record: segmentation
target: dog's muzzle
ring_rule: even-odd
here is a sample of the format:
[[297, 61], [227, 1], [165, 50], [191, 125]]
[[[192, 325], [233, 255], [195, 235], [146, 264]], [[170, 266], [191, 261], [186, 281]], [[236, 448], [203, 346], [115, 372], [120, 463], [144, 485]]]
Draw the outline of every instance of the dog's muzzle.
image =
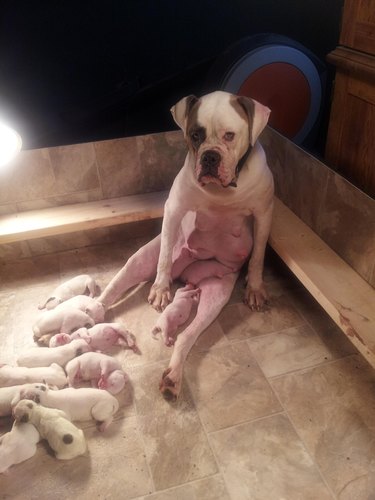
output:
[[214, 150], [206, 150], [202, 155], [200, 160], [201, 166], [201, 171], [199, 175], [198, 182], [202, 177], [207, 176], [214, 177], [218, 178], [218, 168], [220, 164], [222, 159], [221, 154]]

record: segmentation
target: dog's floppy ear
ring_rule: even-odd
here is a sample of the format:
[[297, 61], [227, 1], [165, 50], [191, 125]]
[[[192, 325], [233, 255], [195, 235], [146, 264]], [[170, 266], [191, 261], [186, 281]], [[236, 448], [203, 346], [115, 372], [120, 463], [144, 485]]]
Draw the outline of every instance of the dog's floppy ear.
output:
[[183, 98], [174, 105], [170, 110], [174, 120], [181, 129], [185, 132], [186, 130], [187, 118], [191, 110], [194, 105], [199, 100], [195, 95], [190, 95]]
[[247, 114], [249, 125], [250, 143], [253, 147], [257, 139], [267, 124], [271, 110], [267, 107], [261, 104], [253, 99], [243, 96], [239, 96], [237, 99], [239, 103]]

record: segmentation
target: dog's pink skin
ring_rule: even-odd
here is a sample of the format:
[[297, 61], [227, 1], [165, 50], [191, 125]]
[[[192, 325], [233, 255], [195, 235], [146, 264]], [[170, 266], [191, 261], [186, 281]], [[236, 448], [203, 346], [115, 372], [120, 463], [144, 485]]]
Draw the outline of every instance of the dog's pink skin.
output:
[[115, 370], [106, 377], [101, 377], [98, 382], [98, 389], [104, 389], [108, 391], [112, 394], [118, 394], [122, 390], [125, 385], [127, 381], [127, 377], [125, 373], [121, 370]]
[[189, 317], [193, 304], [198, 303], [199, 299], [200, 290], [196, 288], [191, 284], [187, 284], [186, 286], [177, 290], [173, 300], [160, 315], [152, 331], [153, 337], [160, 333], [161, 333], [163, 339], [166, 346], [172, 346], [174, 343], [176, 334], [178, 327], [185, 323]]
[[[122, 372], [120, 362], [111, 356], [96, 352], [88, 352], [68, 362], [66, 366], [66, 371], [69, 385], [75, 387], [80, 380], [89, 381], [90, 379], [93, 383], [91, 386], [108, 389], [113, 386], [116, 389], [120, 384], [116, 383], [116, 377], [110, 378], [111, 373], [118, 371]], [[124, 382], [121, 387], [117, 392], [122, 389]], [[117, 393], [110, 390], [111, 393]]]
[[216, 277], [221, 278], [225, 275], [237, 271], [236, 268], [226, 266], [216, 260], [212, 259], [210, 260], [196, 261], [186, 267], [180, 276], [180, 280], [186, 283], [190, 283], [196, 286], [200, 283], [203, 279], [215, 276]]

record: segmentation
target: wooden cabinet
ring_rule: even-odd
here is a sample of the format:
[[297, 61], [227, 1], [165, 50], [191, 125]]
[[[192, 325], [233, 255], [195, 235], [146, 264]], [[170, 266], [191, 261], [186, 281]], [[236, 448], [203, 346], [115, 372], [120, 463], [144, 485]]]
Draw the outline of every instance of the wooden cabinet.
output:
[[340, 45], [326, 58], [337, 67], [326, 148], [326, 162], [371, 196], [375, 197], [375, 0], [346, 0], [344, 7]]

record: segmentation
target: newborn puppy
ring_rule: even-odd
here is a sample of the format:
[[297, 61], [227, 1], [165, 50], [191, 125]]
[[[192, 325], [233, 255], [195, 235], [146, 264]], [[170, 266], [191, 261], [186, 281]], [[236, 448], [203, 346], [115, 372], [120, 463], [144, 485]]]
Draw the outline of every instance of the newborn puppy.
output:
[[74, 332], [71, 336], [72, 339], [77, 338], [85, 338], [89, 343], [93, 350], [102, 351], [107, 351], [111, 347], [117, 345], [131, 348], [135, 352], [139, 352], [135, 342], [134, 337], [121, 323], [100, 323], [90, 328], [81, 328]]
[[87, 447], [83, 432], [70, 422], [64, 412], [60, 410], [43, 407], [30, 400], [21, 400], [14, 408], [13, 413], [17, 422], [25, 423], [29, 422], [33, 424], [39, 432], [41, 438], [46, 439], [52, 449], [55, 453], [56, 458], [64, 460], [74, 458], [85, 453]]
[[55, 308], [59, 304], [77, 295], [84, 295], [88, 292], [89, 297], [94, 297], [96, 292], [96, 288], [97, 288], [95, 280], [90, 276], [86, 274], [84, 274], [75, 277], [65, 282], [56, 288], [48, 298], [44, 304], [38, 306], [39, 310], [45, 308], [49, 310]]
[[66, 333], [70, 333], [83, 326], [92, 326], [96, 323], [103, 321], [105, 312], [103, 304], [92, 298], [84, 295], [79, 295], [69, 299], [55, 307], [54, 309], [41, 313], [39, 317], [33, 326], [34, 340], [48, 344], [50, 339], [54, 334], [62, 332]]
[[11, 431], [0, 437], [0, 473], [4, 473], [11, 466], [22, 462], [34, 456], [37, 446], [36, 446], [40, 439], [39, 433], [35, 427], [35, 426], [30, 423], [22, 423], [14, 422]]
[[92, 350], [106, 352], [113, 346], [125, 346], [130, 348], [135, 352], [139, 352], [133, 336], [124, 326], [119, 323], [99, 323], [90, 328], [81, 328], [69, 335], [62, 333], [54, 335], [50, 340], [49, 347], [54, 347], [68, 343], [74, 339], [80, 338], [84, 339], [89, 343]]
[[48, 366], [54, 362], [63, 367], [71, 360], [76, 357], [91, 350], [91, 348], [85, 340], [81, 339], [77, 339], [68, 344], [53, 348], [47, 348], [49, 347], [42, 348], [38, 347], [29, 349], [18, 357], [17, 362], [18, 366], [33, 367], [39, 367]]
[[24, 384], [44, 381], [46, 383], [54, 385], [58, 387], [63, 387], [67, 384], [67, 380], [65, 372], [63, 368], [54, 362], [48, 367], [29, 368], [17, 366], [16, 367], [4, 364], [5, 365], [0, 365], [0, 387], [6, 387]]
[[185, 287], [177, 289], [172, 303], [169, 304], [160, 315], [152, 331], [152, 334], [155, 338], [158, 333], [161, 333], [166, 346], [173, 346], [175, 339], [175, 335], [179, 326], [186, 322], [189, 317], [193, 303], [199, 301], [199, 296], [200, 290], [196, 288], [191, 284], [187, 284]]
[[21, 393], [23, 390], [23, 393], [33, 388], [35, 384], [25, 384], [7, 387], [0, 388], [0, 417], [8, 416], [12, 414], [12, 408], [21, 398]]
[[[110, 356], [101, 353], [93, 352], [88, 352], [68, 362], [66, 366], [66, 371], [69, 385], [74, 386], [81, 380], [91, 380], [92, 386], [107, 390], [113, 394], [120, 392], [125, 385], [126, 377], [125, 373], [122, 371], [120, 362]], [[77, 341], [77, 340], [71, 342], [77, 342]]]
[[62, 331], [70, 333], [83, 326], [92, 326], [96, 323], [88, 314], [78, 309], [71, 308], [69, 309], [58, 309], [66, 303], [64, 303], [52, 310], [43, 312], [34, 324], [32, 328], [34, 335], [34, 341], [44, 345], [48, 345], [50, 339], [53, 335]]
[[40, 384], [31, 389], [21, 393], [21, 397], [34, 400], [46, 407], [59, 409], [65, 412], [69, 419], [73, 421], [86, 421], [91, 419], [96, 420], [99, 430], [104, 431], [110, 424], [119, 407], [117, 399], [106, 391], [92, 388], [67, 388], [59, 390], [51, 390], [44, 384]]

